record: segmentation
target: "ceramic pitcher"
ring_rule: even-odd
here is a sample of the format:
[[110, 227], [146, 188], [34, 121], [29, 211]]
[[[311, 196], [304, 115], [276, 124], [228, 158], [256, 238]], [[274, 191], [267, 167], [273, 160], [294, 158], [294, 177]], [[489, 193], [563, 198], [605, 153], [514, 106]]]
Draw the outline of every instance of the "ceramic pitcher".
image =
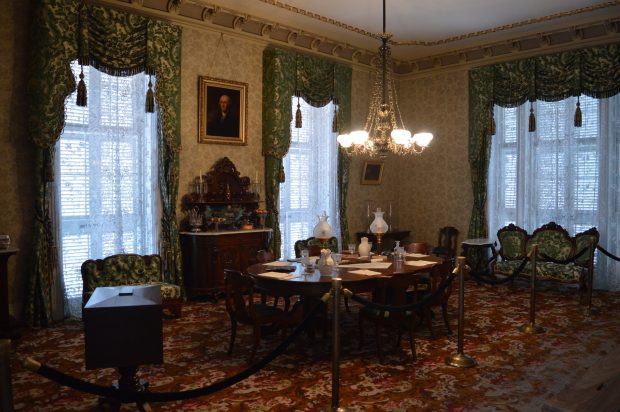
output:
[[371, 248], [371, 243], [368, 242], [368, 238], [367, 237], [363, 237], [362, 236], [360, 245], [358, 247], [359, 256], [362, 257], [369, 257]]

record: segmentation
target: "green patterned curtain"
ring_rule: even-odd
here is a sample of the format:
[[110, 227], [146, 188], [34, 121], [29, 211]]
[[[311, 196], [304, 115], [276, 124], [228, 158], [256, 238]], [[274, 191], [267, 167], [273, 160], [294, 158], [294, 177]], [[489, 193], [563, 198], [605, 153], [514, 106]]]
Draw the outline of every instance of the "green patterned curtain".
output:
[[[266, 49], [263, 54], [263, 154], [265, 158], [265, 174], [266, 206], [270, 213], [267, 223], [274, 230], [270, 248], [279, 256], [281, 239], [278, 209], [280, 184], [284, 179], [282, 160], [288, 151], [291, 137], [290, 125], [292, 118], [291, 99], [297, 91], [311, 106], [320, 107], [329, 103], [334, 98], [339, 104], [338, 120], [341, 129], [348, 129], [351, 115], [351, 85], [352, 69], [326, 60], [281, 49]], [[340, 223], [343, 245], [348, 241], [348, 225], [346, 219], [346, 197], [348, 181], [348, 161], [341, 151], [339, 157], [338, 175], [340, 190], [339, 198], [340, 204]]]
[[178, 152], [180, 144], [179, 122], [180, 90], [180, 59], [181, 29], [177, 26], [97, 6], [87, 5], [79, 0], [36, 0], [33, 5], [33, 19], [31, 23], [31, 61], [27, 92], [29, 104], [29, 134], [38, 151], [36, 181], [38, 192], [35, 208], [34, 267], [28, 279], [25, 314], [28, 322], [34, 325], [47, 325], [51, 319], [50, 301], [52, 280], [57, 270], [57, 249], [51, 215], [54, 147], [64, 127], [64, 102], [75, 89], [75, 81], [69, 64], [77, 58], [84, 64], [91, 64], [99, 70], [114, 75], [128, 75], [146, 71], [157, 76], [156, 96], [158, 107], [160, 154], [160, 180], [164, 216], [162, 220], [162, 250], [167, 280], [182, 285], [181, 262], [175, 206], [178, 183]]
[[528, 101], [556, 101], [583, 94], [596, 98], [608, 98], [620, 92], [620, 43], [604, 46], [570, 51], [476, 68], [469, 72], [469, 157], [474, 201], [469, 230], [469, 237], [475, 238], [488, 236], [485, 208], [486, 204], [486, 190], [493, 123], [493, 106], [516, 107]]

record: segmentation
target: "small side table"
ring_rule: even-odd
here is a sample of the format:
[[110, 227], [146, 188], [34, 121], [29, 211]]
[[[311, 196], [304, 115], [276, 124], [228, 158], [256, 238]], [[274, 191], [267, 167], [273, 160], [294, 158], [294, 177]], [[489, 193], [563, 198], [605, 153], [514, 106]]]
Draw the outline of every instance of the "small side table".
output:
[[496, 256], [495, 243], [492, 239], [484, 238], [473, 238], [462, 241], [463, 256], [467, 258], [471, 268], [472, 274], [485, 276], [489, 274], [487, 247], [491, 250], [492, 255]]
[[8, 259], [19, 252], [19, 248], [8, 248], [6, 249], [0, 249], [0, 338], [16, 338], [17, 334], [11, 331], [9, 307], [8, 280]]

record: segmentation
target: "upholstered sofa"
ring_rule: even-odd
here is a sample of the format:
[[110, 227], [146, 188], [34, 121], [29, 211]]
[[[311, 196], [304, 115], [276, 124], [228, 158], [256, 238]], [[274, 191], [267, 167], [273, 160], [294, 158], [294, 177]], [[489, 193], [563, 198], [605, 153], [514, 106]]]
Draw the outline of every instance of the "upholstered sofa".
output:
[[[497, 235], [500, 246], [499, 253], [499, 259], [493, 263], [493, 272], [500, 275], [511, 276], [530, 252], [534, 244], [538, 245], [536, 268], [537, 279], [579, 284], [583, 303], [584, 292], [590, 287], [592, 276], [594, 253], [599, 240], [599, 231], [595, 228], [591, 228], [572, 237], [564, 228], [553, 221], [538, 228], [530, 235], [523, 229], [513, 224], [504, 227], [498, 230]], [[533, 270], [529, 260], [519, 275], [530, 277]]]
[[83, 305], [85, 305], [92, 294], [97, 287], [102, 287], [132, 285], [157, 285], [161, 286], [162, 308], [175, 316], [180, 317], [182, 309], [182, 301], [181, 288], [177, 285], [162, 282], [161, 257], [157, 255], [119, 254], [100, 259], [85, 261], [80, 268], [83, 282]]

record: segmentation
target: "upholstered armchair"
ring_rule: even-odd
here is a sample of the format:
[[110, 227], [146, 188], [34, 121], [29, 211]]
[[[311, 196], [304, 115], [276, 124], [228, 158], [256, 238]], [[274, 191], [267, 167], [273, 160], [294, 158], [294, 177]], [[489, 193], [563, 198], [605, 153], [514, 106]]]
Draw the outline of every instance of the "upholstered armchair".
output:
[[162, 308], [177, 317], [181, 317], [182, 305], [182, 298], [180, 286], [163, 282], [163, 278], [161, 270], [161, 259], [159, 255], [118, 254], [101, 259], [85, 261], [80, 268], [83, 282], [83, 295], [82, 304], [85, 305], [96, 288], [103, 287], [133, 285], [157, 285], [161, 286]]

